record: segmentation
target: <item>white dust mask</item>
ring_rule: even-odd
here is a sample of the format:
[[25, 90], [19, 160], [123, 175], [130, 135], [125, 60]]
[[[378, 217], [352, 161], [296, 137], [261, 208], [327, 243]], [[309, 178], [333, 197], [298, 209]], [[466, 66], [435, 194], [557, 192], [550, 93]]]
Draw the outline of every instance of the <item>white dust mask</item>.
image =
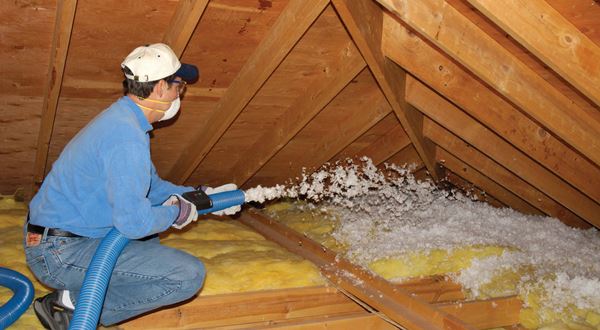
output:
[[165, 111], [163, 117], [158, 121], [165, 121], [170, 119], [174, 117], [178, 112], [180, 108], [180, 99], [178, 96], [176, 99], [172, 101], [170, 107]]

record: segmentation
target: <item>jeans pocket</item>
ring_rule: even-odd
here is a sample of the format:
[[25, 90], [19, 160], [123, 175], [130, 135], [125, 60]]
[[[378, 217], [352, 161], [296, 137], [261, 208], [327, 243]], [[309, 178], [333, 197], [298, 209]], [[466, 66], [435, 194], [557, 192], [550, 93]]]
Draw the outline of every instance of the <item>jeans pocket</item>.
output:
[[27, 259], [27, 264], [33, 273], [38, 279], [44, 283], [48, 283], [48, 279], [50, 278], [50, 275], [46, 259], [43, 255], [39, 255], [35, 257], [30, 257], [28, 254]]

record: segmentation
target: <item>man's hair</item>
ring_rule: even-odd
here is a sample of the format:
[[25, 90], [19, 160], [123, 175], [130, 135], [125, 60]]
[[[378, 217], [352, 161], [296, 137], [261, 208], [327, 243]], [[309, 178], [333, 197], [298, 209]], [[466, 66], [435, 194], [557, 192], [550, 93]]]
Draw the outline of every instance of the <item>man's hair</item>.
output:
[[[175, 78], [174, 75], [172, 75], [162, 79], [154, 81], [144, 82], [137, 81], [130, 79], [123, 79], [123, 91], [125, 96], [130, 93], [137, 96], [141, 98], [145, 98], [149, 97], [152, 92], [154, 87], [160, 80], [164, 80], [168, 82], [170, 88], [171, 84], [170, 82]], [[127, 67], [124, 67], [123, 70], [125, 74], [133, 74]]]

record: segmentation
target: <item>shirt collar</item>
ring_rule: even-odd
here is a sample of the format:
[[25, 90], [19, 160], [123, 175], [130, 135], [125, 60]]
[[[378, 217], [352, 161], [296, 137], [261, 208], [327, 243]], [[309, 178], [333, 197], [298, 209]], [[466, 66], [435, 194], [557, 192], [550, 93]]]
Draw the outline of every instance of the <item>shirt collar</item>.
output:
[[136, 117], [139, 123], [141, 128], [146, 132], [153, 130], [153, 126], [149, 123], [142, 110], [138, 107], [136, 103], [127, 96], [123, 96], [119, 101], [119, 102], [123, 102], [130, 110], [132, 110]]

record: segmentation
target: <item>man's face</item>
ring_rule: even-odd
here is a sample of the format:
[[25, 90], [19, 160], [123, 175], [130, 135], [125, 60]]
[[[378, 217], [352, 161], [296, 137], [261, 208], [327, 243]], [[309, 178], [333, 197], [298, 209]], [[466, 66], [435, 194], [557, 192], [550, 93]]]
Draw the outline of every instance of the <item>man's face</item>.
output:
[[181, 77], [177, 77], [173, 80], [168, 82], [168, 93], [171, 98], [172, 96], [172, 99], [176, 99], [176, 98], [181, 96], [185, 93], [187, 83], [180, 78]]

